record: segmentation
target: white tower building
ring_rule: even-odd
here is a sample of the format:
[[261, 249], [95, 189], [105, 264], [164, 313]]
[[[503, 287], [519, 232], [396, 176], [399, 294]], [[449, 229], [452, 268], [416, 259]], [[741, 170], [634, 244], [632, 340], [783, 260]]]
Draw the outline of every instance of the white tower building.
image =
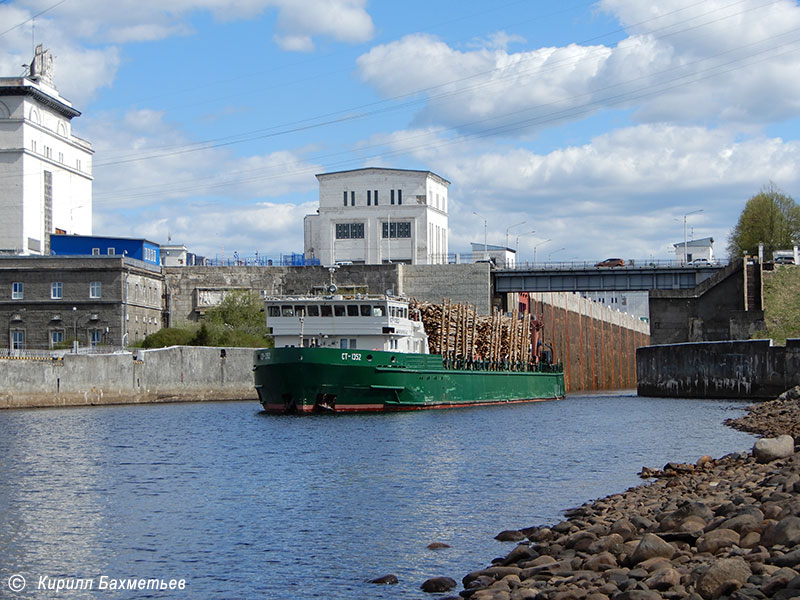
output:
[[71, 119], [82, 114], [60, 95], [53, 84], [53, 59], [49, 51], [38, 45], [27, 76], [0, 78], [0, 215], [0, 254], [49, 254], [49, 237], [52, 232], [92, 235], [92, 148], [89, 143], [73, 135], [71, 131]]
[[448, 188], [451, 182], [429, 171], [423, 171], [370, 167], [355, 170], [318, 174], [319, 188], [319, 214], [306, 216], [304, 224], [305, 256], [318, 258], [323, 266], [338, 262], [351, 262], [355, 264], [378, 264], [392, 262], [412, 264], [447, 264], [448, 246]]

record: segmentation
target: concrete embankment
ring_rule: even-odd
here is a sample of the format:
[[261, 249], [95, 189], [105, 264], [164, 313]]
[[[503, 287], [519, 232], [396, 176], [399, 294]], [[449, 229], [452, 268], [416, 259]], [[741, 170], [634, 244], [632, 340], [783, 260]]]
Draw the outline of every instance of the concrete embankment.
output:
[[775, 398], [785, 390], [800, 384], [800, 339], [788, 339], [785, 346], [773, 346], [770, 340], [754, 340], [688, 343], [652, 346], [638, 348], [636, 354], [638, 393], [642, 396], [765, 399]]
[[[497, 538], [518, 543], [506, 556], [494, 560], [491, 566], [463, 577], [464, 590], [457, 596], [479, 600], [636, 600], [681, 599], [701, 600], [726, 599], [800, 598], [800, 454], [795, 454], [793, 437], [800, 423], [800, 386], [775, 402], [752, 408], [750, 416], [727, 423], [749, 431], [765, 429], [778, 438], [761, 438], [751, 452], [740, 452], [717, 459], [702, 457], [694, 464], [668, 464], [662, 469], [643, 469], [643, 475], [658, 478], [654, 481], [567, 511], [567, 519], [556, 524], [503, 532]], [[448, 578], [435, 578], [446, 584]]]
[[45, 407], [211, 400], [257, 399], [252, 376], [253, 350], [248, 348], [179, 347], [166, 348], [125, 353], [101, 355], [83, 355], [67, 354], [60, 360], [26, 359], [0, 359], [0, 408]]

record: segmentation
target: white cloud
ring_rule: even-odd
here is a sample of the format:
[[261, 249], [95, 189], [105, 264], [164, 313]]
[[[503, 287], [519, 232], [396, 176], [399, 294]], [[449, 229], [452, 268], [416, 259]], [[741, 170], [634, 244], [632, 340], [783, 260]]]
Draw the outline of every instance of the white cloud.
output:
[[800, 80], [792, 75], [800, 69], [800, 8], [792, 0], [748, 0], [732, 3], [726, 0], [709, 0], [680, 11], [682, 0], [666, 0], [655, 5], [634, 0], [603, 0], [599, 6], [617, 16], [630, 34], [615, 46], [591, 45], [533, 49], [509, 54], [504, 45], [488, 42], [483, 47], [461, 51], [432, 36], [416, 34], [371, 49], [357, 60], [360, 78], [387, 97], [423, 91], [429, 102], [417, 113], [416, 125], [446, 126], [461, 131], [486, 131], [515, 136], [568, 120], [581, 119], [594, 112], [611, 108], [633, 109], [638, 122], [703, 123], [710, 120], [740, 124], [760, 124], [797, 115], [800, 108]]
[[[519, 234], [521, 254], [530, 261], [534, 244], [546, 239], [554, 240], [541, 248], [570, 248], [559, 258], [566, 259], [574, 255], [591, 260], [620, 255], [630, 258], [666, 257], [671, 244], [682, 239], [682, 215], [701, 208], [704, 212], [689, 218], [697, 237], [715, 237], [717, 254], [725, 255], [725, 240], [747, 199], [771, 179], [791, 194], [800, 191], [800, 142], [786, 142], [777, 138], [754, 137], [740, 140], [734, 131], [710, 130], [700, 126], [637, 125], [594, 137], [590, 143], [556, 149], [542, 154], [525, 149], [458, 140], [431, 130], [398, 132], [370, 140], [385, 143], [391, 151], [410, 154], [411, 159], [453, 182], [450, 191], [451, 249], [465, 250], [471, 242], [483, 242], [483, 218], [487, 219], [490, 244], [505, 244], [506, 227], [525, 220], [525, 225], [510, 231], [510, 245], [514, 247]], [[536, 229], [536, 235], [521, 235]]]

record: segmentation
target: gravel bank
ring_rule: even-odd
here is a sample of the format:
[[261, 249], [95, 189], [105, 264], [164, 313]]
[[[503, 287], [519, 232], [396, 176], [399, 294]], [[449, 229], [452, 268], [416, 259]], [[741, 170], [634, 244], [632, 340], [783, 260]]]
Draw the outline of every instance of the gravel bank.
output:
[[800, 386], [772, 401], [752, 407], [748, 416], [728, 422], [730, 426], [771, 437], [758, 441], [752, 452], [735, 453], [718, 459], [703, 457], [694, 465], [670, 463], [662, 469], [643, 469], [642, 476], [656, 480], [565, 512], [567, 519], [556, 524], [501, 533], [497, 538], [518, 543], [506, 556], [494, 560], [492, 566], [469, 574], [462, 579], [463, 591], [436, 589], [447, 598], [471, 598], [475, 600], [576, 600], [725, 599], [800, 598], [800, 454], [794, 454], [794, 442], [800, 434]]

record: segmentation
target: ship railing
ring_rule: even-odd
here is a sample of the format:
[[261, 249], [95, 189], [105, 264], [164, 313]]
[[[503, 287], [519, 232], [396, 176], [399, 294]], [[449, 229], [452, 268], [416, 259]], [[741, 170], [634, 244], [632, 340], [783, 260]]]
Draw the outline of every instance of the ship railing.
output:
[[486, 371], [536, 372], [547, 373], [556, 373], [564, 371], [562, 365], [559, 363], [552, 364], [547, 362], [541, 361], [535, 363], [531, 362], [521, 362], [474, 360], [458, 357], [443, 357], [443, 365], [446, 369], [457, 370]]

